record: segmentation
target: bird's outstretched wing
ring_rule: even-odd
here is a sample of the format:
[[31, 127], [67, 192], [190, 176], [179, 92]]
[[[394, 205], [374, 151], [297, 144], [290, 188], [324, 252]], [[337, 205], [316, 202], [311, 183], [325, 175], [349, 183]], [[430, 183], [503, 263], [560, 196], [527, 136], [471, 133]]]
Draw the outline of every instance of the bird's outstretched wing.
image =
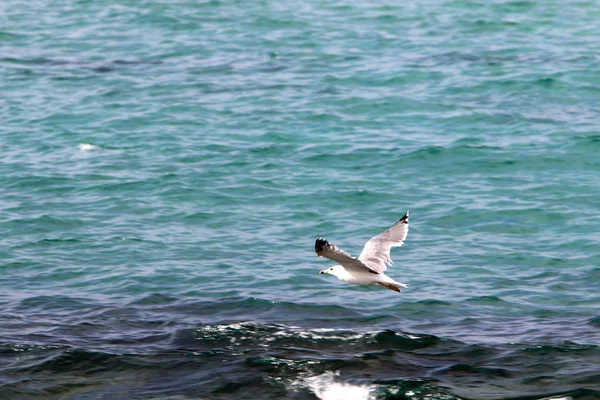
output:
[[390, 251], [391, 247], [402, 245], [407, 236], [409, 220], [409, 212], [407, 211], [405, 215], [392, 226], [380, 234], [371, 238], [365, 245], [361, 253], [358, 258], [363, 264], [367, 265], [372, 269], [381, 273], [387, 269], [387, 264], [392, 265], [393, 263], [390, 257]]
[[361, 261], [356, 258], [352, 257], [344, 251], [330, 243], [326, 240], [322, 238], [317, 238], [315, 242], [315, 251], [318, 256], [327, 258], [337, 262], [350, 272], [370, 272], [378, 275], [379, 272], [372, 268], [366, 265]]

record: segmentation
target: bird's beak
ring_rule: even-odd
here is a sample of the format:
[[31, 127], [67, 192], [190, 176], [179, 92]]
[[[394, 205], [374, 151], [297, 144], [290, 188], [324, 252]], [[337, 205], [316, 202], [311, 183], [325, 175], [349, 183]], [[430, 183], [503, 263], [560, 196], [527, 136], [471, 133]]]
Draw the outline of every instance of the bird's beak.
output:
[[321, 269], [320, 274], [327, 274], [328, 273], [327, 270], [322, 270]]

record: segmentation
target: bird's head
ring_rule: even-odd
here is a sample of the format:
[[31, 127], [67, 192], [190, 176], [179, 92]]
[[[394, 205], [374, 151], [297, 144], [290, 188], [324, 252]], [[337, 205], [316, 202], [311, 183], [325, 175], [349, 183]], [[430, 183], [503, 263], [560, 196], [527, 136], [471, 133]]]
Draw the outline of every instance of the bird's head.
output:
[[339, 265], [335, 265], [328, 268], [320, 271], [320, 274], [330, 274], [336, 276], [342, 267]]

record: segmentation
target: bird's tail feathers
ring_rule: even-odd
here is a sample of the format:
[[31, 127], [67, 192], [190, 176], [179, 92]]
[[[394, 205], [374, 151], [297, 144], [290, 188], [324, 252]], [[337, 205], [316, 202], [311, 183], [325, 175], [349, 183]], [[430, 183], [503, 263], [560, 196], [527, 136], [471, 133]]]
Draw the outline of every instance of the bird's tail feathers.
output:
[[389, 279], [389, 281], [383, 282], [377, 282], [379, 285], [391, 290], [398, 292], [401, 292], [400, 288], [405, 288], [409, 287], [404, 283], [398, 282], [392, 279]]

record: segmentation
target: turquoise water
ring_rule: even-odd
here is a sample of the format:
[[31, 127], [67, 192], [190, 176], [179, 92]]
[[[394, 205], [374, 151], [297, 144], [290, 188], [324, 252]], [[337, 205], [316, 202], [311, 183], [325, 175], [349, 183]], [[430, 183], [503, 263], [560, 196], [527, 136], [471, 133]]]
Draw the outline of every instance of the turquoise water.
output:
[[[0, 4], [0, 307], [0, 399], [219, 399], [224, 398], [351, 399], [538, 399], [551, 396], [583, 400], [600, 398], [600, 195], [600, 72], [598, 65], [600, 10], [598, 2], [458, 1], [412, 3], [317, 1], [297, 2], [173, 1], [9, 1]], [[314, 256], [314, 239], [320, 235], [356, 256], [366, 240], [395, 222], [408, 209], [411, 213], [410, 231], [403, 247], [393, 249], [390, 276], [410, 286], [401, 293], [349, 285], [317, 272], [333, 263]]]

